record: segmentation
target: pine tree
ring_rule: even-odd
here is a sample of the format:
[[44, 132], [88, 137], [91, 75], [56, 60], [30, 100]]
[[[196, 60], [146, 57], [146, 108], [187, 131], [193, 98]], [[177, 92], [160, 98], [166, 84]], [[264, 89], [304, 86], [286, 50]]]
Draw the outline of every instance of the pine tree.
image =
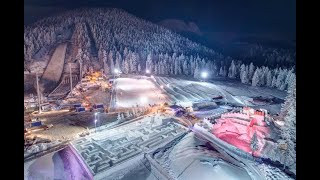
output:
[[133, 52], [131, 55], [131, 58], [129, 62], [130, 71], [128, 71], [132, 73], [137, 71], [137, 67], [138, 59], [139, 58], [137, 54]]
[[296, 159], [296, 149], [295, 151], [296, 143], [296, 83], [295, 80], [289, 88], [288, 93], [286, 100], [282, 108], [280, 117], [284, 119], [284, 125], [282, 129], [281, 130], [281, 135], [282, 139], [286, 142], [287, 146], [286, 152], [285, 153], [285, 157], [284, 166], [295, 163]]
[[244, 71], [243, 73], [242, 71], [242, 76], [239, 78], [241, 78], [241, 82], [245, 84], [249, 83], [248, 75], [246, 71]]
[[272, 74], [270, 70], [269, 70], [267, 74], [266, 81], [266, 86], [268, 87], [272, 87]]
[[255, 151], [256, 152], [259, 148], [257, 134], [255, 131], [251, 139], [250, 146], [252, 150], [252, 154], [253, 156]]
[[258, 67], [254, 73], [252, 80], [252, 86], [260, 86], [260, 70]]
[[284, 90], [285, 88], [285, 81], [286, 71], [281, 69], [280, 69], [279, 73], [277, 77], [276, 86], [279, 90]]
[[199, 78], [200, 74], [200, 70], [198, 66], [197, 65], [194, 71], [194, 78]]
[[179, 62], [177, 58], [174, 62], [174, 74], [177, 75], [178, 75], [180, 70], [179, 71], [180, 66], [179, 68]]
[[251, 62], [249, 66], [249, 70], [248, 77], [250, 79], [252, 79], [255, 71], [255, 67], [252, 62]]
[[153, 69], [152, 55], [150, 52], [147, 57], [146, 66], [146, 70], [150, 70], [148, 71], [152, 72], [154, 68]]
[[115, 68], [118, 68], [116, 69], [121, 70], [120, 65], [121, 67], [121, 55], [117, 50], [116, 55], [116, 61]]
[[[246, 69], [245, 70], [245, 65], [243, 63], [240, 67], [240, 80], [243, 75], [243, 73]], [[242, 80], [241, 79], [241, 81], [242, 81]]]
[[236, 72], [236, 67], [234, 62], [233, 59], [229, 68], [229, 70], [228, 77], [231, 78], [236, 78], [237, 73]]
[[220, 67], [219, 76], [223, 76], [224, 74], [223, 67], [222, 66]]
[[123, 62], [123, 73], [128, 74], [129, 72], [129, 68], [130, 70], [128, 61], [126, 58]]
[[271, 87], [276, 88], [276, 84], [277, 80], [275, 75], [274, 74], [272, 81]]
[[111, 51], [109, 51], [108, 60], [110, 63], [110, 70], [113, 74], [114, 72], [114, 65], [113, 56], [113, 52]]
[[183, 63], [183, 71], [184, 75], [189, 75], [189, 68], [187, 60], [184, 60]]

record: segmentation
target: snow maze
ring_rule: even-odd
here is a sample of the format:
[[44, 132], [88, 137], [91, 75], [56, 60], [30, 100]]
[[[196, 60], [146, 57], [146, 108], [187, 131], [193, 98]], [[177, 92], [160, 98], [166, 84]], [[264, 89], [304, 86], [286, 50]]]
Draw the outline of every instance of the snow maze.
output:
[[186, 129], [182, 126], [171, 121], [167, 122], [168, 121], [153, 122], [152, 118], [148, 118], [152, 120], [148, 122], [135, 122], [110, 130], [105, 130], [108, 132], [100, 132], [89, 137], [85, 137], [75, 141], [72, 144], [80, 155], [93, 175], [96, 175], [136, 156], [145, 152], [149, 152], [186, 132]]

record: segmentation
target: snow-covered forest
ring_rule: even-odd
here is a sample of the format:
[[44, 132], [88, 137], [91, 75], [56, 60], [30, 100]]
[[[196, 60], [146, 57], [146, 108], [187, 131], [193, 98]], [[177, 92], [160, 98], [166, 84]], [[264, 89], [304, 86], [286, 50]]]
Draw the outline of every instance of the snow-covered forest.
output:
[[294, 170], [295, 169], [296, 161], [296, 83], [294, 80], [288, 89], [288, 94], [286, 98], [285, 102], [282, 106], [281, 112], [280, 116], [283, 121], [284, 119], [284, 125], [281, 131], [281, 136], [283, 141], [287, 144], [287, 148], [284, 154], [285, 156], [285, 160], [284, 164], [288, 166], [294, 166]]
[[[262, 86], [273, 87], [282, 90], [286, 90], [291, 82], [295, 80], [295, 71], [294, 67], [290, 68], [277, 67], [276, 63], [283, 62], [266, 55], [265, 66], [257, 67], [252, 63], [248, 64], [244, 64], [245, 61], [237, 60], [214, 51], [206, 47], [196, 43], [178, 34], [167, 29], [129, 14], [122, 10], [107, 8], [97, 8], [95, 9], [80, 9], [66, 12], [56, 16], [43, 19], [29, 26], [25, 27], [24, 37], [25, 69], [30, 71], [30, 64], [39, 59], [60, 43], [68, 42], [72, 45], [71, 56], [72, 61], [76, 62], [79, 61], [84, 66], [83, 70], [86, 71], [91, 66], [98, 70], [103, 69], [107, 73], [112, 73], [115, 68], [126, 74], [135, 74], [144, 73], [147, 68], [151, 73], [157, 75], [184, 75], [199, 78], [202, 71], [207, 71], [210, 77], [226, 77], [239, 80], [243, 83], [255, 86]], [[255, 50], [252, 53], [260, 52]]]

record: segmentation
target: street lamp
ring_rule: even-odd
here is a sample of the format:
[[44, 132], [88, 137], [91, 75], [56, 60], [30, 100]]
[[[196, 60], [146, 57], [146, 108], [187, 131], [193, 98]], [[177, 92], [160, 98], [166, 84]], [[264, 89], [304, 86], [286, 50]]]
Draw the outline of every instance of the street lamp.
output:
[[207, 79], [208, 73], [206, 72], [202, 72], [201, 75], [201, 77], [205, 79], [206, 77]]
[[96, 131], [96, 127], [97, 119], [95, 119], [94, 123], [95, 121], [95, 133]]
[[95, 125], [95, 131], [96, 133], [96, 128], [97, 118], [96, 117], [98, 113], [96, 112], [94, 113], [95, 117], [95, 121], [94, 119]]

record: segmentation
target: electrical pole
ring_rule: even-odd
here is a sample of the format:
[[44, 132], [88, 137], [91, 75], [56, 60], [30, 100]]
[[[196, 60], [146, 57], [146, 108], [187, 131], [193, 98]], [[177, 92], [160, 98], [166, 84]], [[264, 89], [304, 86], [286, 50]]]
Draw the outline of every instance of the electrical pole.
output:
[[39, 84], [38, 80], [39, 82], [38, 78], [38, 74], [36, 71], [36, 77], [37, 91], [38, 101], [39, 115], [41, 112], [41, 107], [40, 102], [41, 104], [40, 97], [40, 93]]
[[70, 79], [70, 96], [72, 92], [72, 74], [71, 67], [71, 63], [69, 63]]
[[83, 61], [79, 60], [80, 66], [80, 84], [82, 84], [82, 80], [81, 82], [82, 78], [82, 62]]

